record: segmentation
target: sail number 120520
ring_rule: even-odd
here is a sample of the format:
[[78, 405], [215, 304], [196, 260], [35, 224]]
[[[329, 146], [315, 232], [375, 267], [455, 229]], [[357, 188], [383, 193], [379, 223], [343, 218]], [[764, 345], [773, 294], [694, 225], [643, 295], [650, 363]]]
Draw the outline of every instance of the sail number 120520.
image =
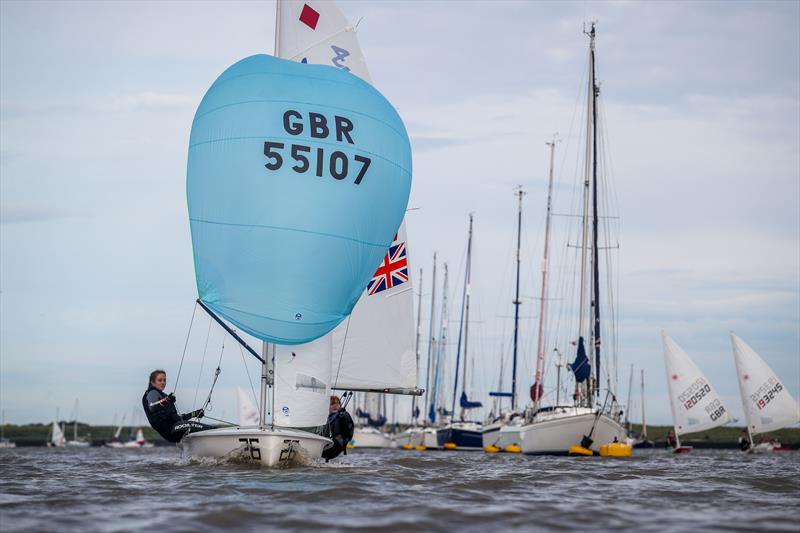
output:
[[[343, 180], [349, 177], [354, 177], [354, 184], [359, 185], [363, 180], [371, 164], [371, 158], [354, 154], [352, 163], [345, 152], [338, 150], [327, 150], [322, 147], [313, 147], [301, 144], [287, 144], [282, 142], [268, 141], [264, 143], [264, 155], [270, 160], [264, 165], [268, 170], [277, 171], [285, 164], [292, 164], [291, 169], [298, 174], [313, 171], [316, 176], [322, 177], [326, 170], [334, 179]], [[352, 134], [354, 127], [351, 120], [342, 116], [335, 116], [331, 124], [323, 114], [309, 112], [307, 119], [298, 111], [289, 109], [283, 115], [283, 127], [287, 133], [294, 136], [302, 134], [307, 128], [311, 139], [326, 139], [331, 135], [335, 136], [336, 141], [354, 145]]]

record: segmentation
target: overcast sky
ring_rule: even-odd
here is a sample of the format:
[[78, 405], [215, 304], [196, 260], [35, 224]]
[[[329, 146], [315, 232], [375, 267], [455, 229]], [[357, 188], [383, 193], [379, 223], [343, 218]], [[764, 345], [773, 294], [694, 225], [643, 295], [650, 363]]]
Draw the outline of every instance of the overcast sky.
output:
[[[581, 84], [585, 76], [588, 40], [582, 32], [584, 21], [598, 20], [597, 56], [619, 226], [620, 391], [625, 399], [629, 364], [647, 372], [648, 421], [667, 424], [670, 420], [660, 338], [663, 328], [697, 361], [737, 417], [742, 413], [728, 333], [733, 330], [765, 358], [797, 399], [800, 390], [800, 4], [796, 2], [339, 2], [340, 7], [359, 27], [359, 38], [376, 87], [396, 106], [412, 138], [414, 166], [408, 233], [413, 275], [423, 266], [426, 308], [433, 251], [450, 264], [452, 290], [463, 259], [468, 213], [475, 212], [474, 303], [475, 396], [484, 395], [496, 382], [501, 351], [507, 357], [510, 325], [517, 184], [525, 188], [523, 234], [521, 391], [531, 384], [548, 159], [546, 143], [556, 131], [563, 140], [556, 150], [557, 199], [568, 209], [579, 138]], [[137, 410], [149, 370], [162, 366], [175, 378], [196, 296], [185, 194], [187, 146], [193, 113], [206, 89], [226, 67], [248, 55], [273, 52], [274, 2], [1, 2], [0, 16], [0, 403], [10, 423], [50, 421], [57, 407], [65, 417], [79, 397], [82, 420], [107, 424], [115, 414]], [[202, 341], [184, 366], [179, 393], [180, 406], [188, 409], [203, 401], [220, 348], [209, 349], [201, 375]], [[238, 351], [226, 351], [214, 413], [235, 418], [235, 386], [249, 386]], [[557, 242], [559, 220], [554, 227], [554, 257], [566, 241]], [[204, 317], [194, 327], [209, 328]]]

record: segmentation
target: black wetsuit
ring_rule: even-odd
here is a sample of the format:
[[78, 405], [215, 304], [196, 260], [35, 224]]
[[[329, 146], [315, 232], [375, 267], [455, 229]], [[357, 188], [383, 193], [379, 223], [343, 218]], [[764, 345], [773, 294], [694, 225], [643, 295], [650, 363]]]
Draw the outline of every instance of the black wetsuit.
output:
[[188, 433], [210, 429], [210, 426], [194, 421], [189, 420], [196, 415], [197, 411], [183, 414], [178, 414], [174, 404], [167, 395], [155, 388], [150, 386], [141, 399], [145, 413], [150, 424], [165, 440], [175, 443], [179, 442], [184, 435]]
[[338, 456], [342, 453], [346, 454], [346, 446], [352, 438], [354, 433], [354, 423], [348, 412], [343, 408], [330, 414], [326, 426], [326, 436], [332, 439], [333, 443], [323, 450], [322, 457], [327, 461]]

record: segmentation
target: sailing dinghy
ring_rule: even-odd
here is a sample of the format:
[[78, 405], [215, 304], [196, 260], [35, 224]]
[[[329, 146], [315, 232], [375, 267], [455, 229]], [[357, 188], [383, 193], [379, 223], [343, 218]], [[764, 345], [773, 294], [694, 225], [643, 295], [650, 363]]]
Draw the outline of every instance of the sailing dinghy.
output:
[[[262, 364], [259, 421], [257, 428], [237, 426], [190, 433], [181, 442], [188, 457], [241, 458], [269, 467], [318, 459], [329, 438], [297, 428], [319, 427], [326, 424], [332, 376], [333, 344], [330, 332], [349, 315], [398, 232], [405, 212], [411, 183], [410, 143], [401, 118], [383, 96], [368, 83], [340, 68], [289, 61], [257, 54], [232, 65], [215, 81], [201, 102], [192, 125], [187, 176], [187, 193], [200, 306]], [[297, 18], [312, 30], [324, 23], [320, 13], [304, 3]], [[263, 342], [260, 355], [233, 328]], [[330, 45], [328, 64], [342, 63], [342, 53]], [[276, 51], [282, 44], [280, 22], [276, 34]], [[281, 7], [295, 2], [278, 2], [278, 21], [282, 20]]]
[[746, 421], [749, 446], [746, 451], [753, 453], [759, 453], [783, 450], [779, 443], [771, 442], [754, 443], [753, 436], [787, 427], [800, 422], [800, 406], [764, 360], [748, 345], [731, 331], [731, 340], [744, 413]]
[[729, 412], [723, 403], [719, 395], [693, 360], [675, 341], [662, 330], [662, 339], [669, 397], [673, 420], [675, 441], [672, 451], [677, 454], [690, 452], [693, 447], [680, 445], [680, 435], [706, 430], [722, 425], [732, 420]]

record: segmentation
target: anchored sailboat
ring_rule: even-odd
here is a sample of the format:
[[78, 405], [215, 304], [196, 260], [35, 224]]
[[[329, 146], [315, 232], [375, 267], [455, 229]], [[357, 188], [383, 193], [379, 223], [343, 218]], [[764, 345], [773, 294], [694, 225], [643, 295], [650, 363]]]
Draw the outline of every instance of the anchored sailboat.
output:
[[717, 393], [703, 373], [686, 352], [681, 349], [666, 333], [662, 331], [663, 348], [670, 403], [673, 418], [675, 442], [672, 448], [675, 453], [686, 453], [692, 450], [692, 446], [681, 446], [680, 435], [710, 429], [725, 424], [733, 419]]
[[[465, 270], [465, 274], [460, 325], [457, 346], [454, 385], [451, 410], [450, 421], [437, 430], [437, 443], [438, 447], [450, 450], [482, 450], [482, 426], [480, 422], [466, 420], [466, 415], [469, 410], [482, 407], [481, 402], [468, 400], [467, 387], [469, 323], [472, 242], [473, 234], [473, 217], [470, 213]], [[461, 376], [461, 395], [459, 399], [460, 415], [460, 420], [455, 421], [456, 398], [459, 382], [459, 372]], [[462, 340], [463, 342], [463, 368], [459, 369], [459, 363], [462, 357]]]
[[505, 412], [499, 411], [497, 418], [483, 428], [482, 437], [483, 451], [492, 452], [502, 451], [519, 452], [519, 429], [523, 419], [523, 412], [517, 408], [516, 386], [517, 382], [517, 365], [519, 324], [520, 288], [521, 239], [522, 219], [522, 200], [525, 193], [520, 186], [515, 193], [518, 199], [516, 262], [516, 274], [515, 297], [512, 303], [515, 309], [512, 357], [512, 386], [510, 392], [498, 391], [488, 393], [500, 400], [505, 397], [510, 398], [510, 411]]
[[[531, 390], [533, 408], [526, 411], [526, 422], [520, 429], [520, 449], [525, 454], [562, 454], [573, 453], [589, 455], [601, 450], [601, 445], [615, 441], [624, 442], [625, 432], [619, 421], [619, 411], [613, 391], [609, 389], [601, 396], [601, 302], [601, 296], [611, 297], [609, 293], [601, 294], [599, 213], [598, 200], [600, 185], [598, 171], [598, 97], [600, 92], [595, 75], [595, 27], [593, 23], [588, 34], [590, 41], [589, 71], [587, 91], [587, 118], [585, 166], [582, 186], [583, 208], [578, 264], [580, 277], [578, 321], [576, 335], [572, 342], [577, 345], [575, 361], [570, 365], [576, 384], [573, 405], [542, 406], [543, 393], [544, 323], [547, 294], [547, 257], [545, 248], [540, 316], [539, 341], [535, 380]], [[594, 349], [593, 362], [587, 354], [586, 345]], [[550, 196], [548, 192], [548, 218], [546, 234], [549, 230]], [[551, 144], [551, 168], [550, 181], [552, 185], [552, 149]]]
[[[403, 123], [391, 105], [370, 84], [344, 71], [347, 48], [329, 43], [326, 63], [339, 68], [293, 62], [262, 55], [249, 57], [228, 68], [207, 92], [194, 119], [190, 143], [187, 189], [200, 306], [262, 364], [258, 428], [234, 427], [190, 433], [181, 442], [189, 457], [242, 457], [269, 466], [319, 457], [330, 439], [298, 428], [319, 427], [326, 423], [333, 373], [333, 337], [327, 334], [349, 316], [380, 261], [397, 237], [407, 203], [411, 178], [410, 144]], [[278, 2], [276, 50], [282, 56], [289, 43], [297, 43], [299, 32], [289, 31], [284, 17], [294, 17], [292, 29], [304, 25], [324, 41], [348, 35], [323, 34], [330, 21], [319, 2]], [[226, 323], [264, 342], [260, 355]]]
[[731, 340], [744, 413], [747, 424], [747, 435], [750, 443], [746, 450], [753, 452], [769, 452], [781, 448], [780, 444], [772, 442], [754, 443], [753, 436], [787, 427], [800, 422], [800, 406], [764, 360], [749, 346], [731, 331]]

